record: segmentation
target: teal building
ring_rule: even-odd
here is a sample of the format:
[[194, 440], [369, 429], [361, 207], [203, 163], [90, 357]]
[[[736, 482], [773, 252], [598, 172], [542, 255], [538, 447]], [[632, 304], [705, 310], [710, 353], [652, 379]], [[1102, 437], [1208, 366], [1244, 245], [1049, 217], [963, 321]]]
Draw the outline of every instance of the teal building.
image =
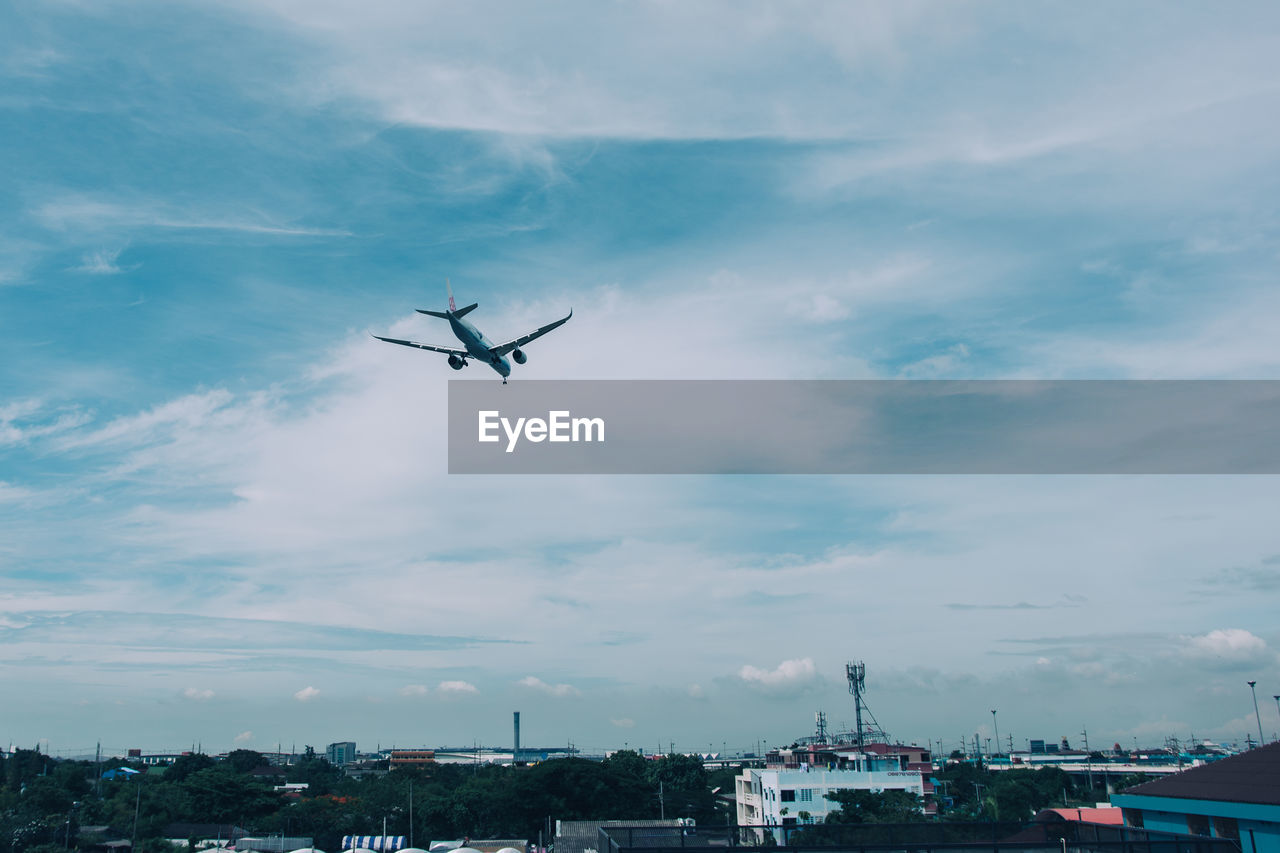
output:
[[1131, 787], [1111, 798], [1112, 804], [1121, 808], [1126, 826], [1176, 833], [1186, 833], [1230, 839], [1238, 843], [1242, 853], [1280, 853], [1280, 741], [1156, 780]]

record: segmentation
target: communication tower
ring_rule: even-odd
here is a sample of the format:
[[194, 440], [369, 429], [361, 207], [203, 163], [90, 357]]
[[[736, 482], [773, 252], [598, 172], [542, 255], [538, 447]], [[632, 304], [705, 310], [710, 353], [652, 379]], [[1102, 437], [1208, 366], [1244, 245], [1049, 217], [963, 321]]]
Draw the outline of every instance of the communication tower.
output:
[[[865, 687], [865, 662], [859, 661], [846, 664], [846, 672], [849, 692], [853, 695], [855, 702], [856, 727], [854, 733], [854, 744], [861, 747], [870, 742], [888, 743], [887, 736], [874, 717], [864, 699]], [[870, 723], [864, 723], [864, 712]]]

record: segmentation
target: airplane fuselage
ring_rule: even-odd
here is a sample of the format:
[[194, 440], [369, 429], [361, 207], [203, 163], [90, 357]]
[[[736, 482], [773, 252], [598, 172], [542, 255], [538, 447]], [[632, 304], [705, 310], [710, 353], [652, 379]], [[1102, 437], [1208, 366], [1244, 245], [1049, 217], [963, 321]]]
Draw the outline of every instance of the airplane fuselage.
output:
[[449, 319], [453, 332], [472, 358], [478, 362], [487, 364], [505, 379], [511, 372], [510, 364], [505, 357], [491, 354], [493, 343], [468, 321], [451, 315]]
[[521, 347], [561, 326], [572, 318], [573, 313], [571, 308], [567, 316], [506, 342], [496, 345], [463, 317], [478, 307], [478, 303], [473, 303], [462, 308], [456, 308], [450, 287], [448, 311], [416, 309], [418, 313], [448, 320], [455, 336], [463, 346], [459, 348], [373, 335], [377, 339], [386, 342], [446, 354], [451, 368], [459, 371], [472, 359], [488, 365], [506, 381], [512, 370], [511, 364], [506, 357], [509, 353], [516, 364], [524, 364], [528, 358]]

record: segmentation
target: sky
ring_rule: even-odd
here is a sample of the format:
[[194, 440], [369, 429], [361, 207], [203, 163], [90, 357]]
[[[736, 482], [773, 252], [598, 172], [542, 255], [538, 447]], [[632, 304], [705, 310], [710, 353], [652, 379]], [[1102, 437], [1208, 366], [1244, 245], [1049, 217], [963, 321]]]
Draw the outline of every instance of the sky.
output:
[[704, 2], [97, 2], [16, 0], [0, 9], [0, 630], [0, 741], [54, 751], [317, 746], [507, 745], [519, 709], [525, 745], [735, 751], [809, 735], [818, 709], [837, 727], [853, 720], [843, 665], [865, 660], [869, 706], [893, 738], [958, 748], [961, 736], [1036, 738], [1158, 746], [1168, 735], [1240, 742], [1258, 726], [1246, 681], [1256, 680], [1265, 737], [1280, 731], [1280, 541], [1275, 477], [448, 476], [444, 457], [448, 367], [439, 356], [375, 342], [369, 332], [449, 344], [448, 329], [413, 309], [444, 307], [446, 277], [488, 336], [504, 340], [575, 310], [571, 323], [533, 344], [512, 379], [1279, 379], [1280, 7], [1270, 3]]

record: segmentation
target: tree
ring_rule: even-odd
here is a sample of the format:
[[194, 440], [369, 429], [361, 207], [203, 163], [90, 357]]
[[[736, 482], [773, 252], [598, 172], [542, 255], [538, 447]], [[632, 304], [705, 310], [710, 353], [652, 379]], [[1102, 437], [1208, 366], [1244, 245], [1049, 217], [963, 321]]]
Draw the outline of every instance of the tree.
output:
[[325, 758], [317, 756], [312, 748], [308, 747], [309, 752], [299, 761], [287, 768], [286, 780], [290, 782], [305, 783], [309, 786], [309, 794], [316, 795], [331, 793], [345, 777], [341, 769], [330, 764]]
[[164, 774], [165, 780], [169, 782], [180, 782], [192, 774], [215, 766], [215, 761], [207, 755], [193, 752], [180, 755], [167, 769]]
[[238, 773], [248, 773], [268, 763], [265, 758], [259, 751], [244, 749], [236, 749], [227, 754], [225, 763]]
[[203, 815], [205, 821], [234, 823], [264, 816], [277, 809], [280, 804], [280, 797], [266, 785], [245, 778], [226, 769], [211, 767], [191, 774], [179, 785], [189, 799], [191, 811], [197, 815]]
[[645, 779], [648, 769], [646, 759], [636, 751], [627, 749], [615, 751], [603, 761], [603, 765], [611, 772], [620, 777], [627, 777], [639, 779]]
[[650, 763], [648, 772], [650, 783], [655, 789], [661, 787], [666, 817], [689, 817], [700, 823], [713, 823], [715, 816], [715, 800], [711, 793], [705, 768], [699, 758], [678, 754], [670, 754]]
[[902, 790], [888, 790], [877, 792], [865, 790], [840, 790], [826, 794], [827, 799], [839, 805], [839, 809], [828, 814], [825, 822], [835, 824], [911, 823], [925, 820], [922, 798], [913, 792]]

